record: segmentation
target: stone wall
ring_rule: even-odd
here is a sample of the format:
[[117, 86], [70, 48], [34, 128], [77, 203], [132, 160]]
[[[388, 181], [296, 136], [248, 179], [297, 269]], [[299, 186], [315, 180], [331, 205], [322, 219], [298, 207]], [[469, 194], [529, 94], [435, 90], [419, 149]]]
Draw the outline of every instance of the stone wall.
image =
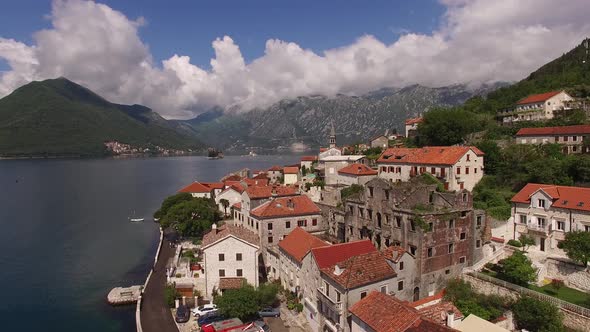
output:
[[[489, 295], [498, 295], [510, 298], [514, 300], [518, 299], [520, 295], [518, 292], [472, 276], [467, 274], [462, 275], [463, 280], [471, 283], [472, 287], [477, 293], [481, 293]], [[567, 327], [571, 329], [583, 331], [587, 330], [590, 325], [590, 317], [581, 315], [563, 308], [559, 308], [564, 315], [563, 324]]]
[[547, 278], [558, 279], [565, 281], [566, 286], [578, 289], [586, 292], [590, 292], [590, 272], [586, 270], [583, 266], [581, 266], [562, 258], [548, 257], [545, 264], [547, 271]]

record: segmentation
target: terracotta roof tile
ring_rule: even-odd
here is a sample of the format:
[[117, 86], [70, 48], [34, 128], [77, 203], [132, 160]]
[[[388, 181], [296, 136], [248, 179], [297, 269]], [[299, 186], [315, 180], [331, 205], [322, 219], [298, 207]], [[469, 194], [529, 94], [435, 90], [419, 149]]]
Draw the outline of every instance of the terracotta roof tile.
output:
[[540, 94], [531, 95], [524, 98], [517, 102], [518, 105], [543, 102], [558, 94], [562, 92], [563, 91], [550, 91], [552, 92], [548, 92]]
[[280, 166], [275, 165], [268, 169], [268, 171], [282, 171], [282, 167]]
[[212, 189], [223, 189], [225, 186], [226, 185], [222, 182], [218, 182], [206, 183], [202, 182], [200, 183]]
[[405, 123], [406, 125], [410, 125], [419, 123], [423, 122], [423, 118], [421, 117], [415, 117], [417, 118], [412, 118], [406, 119]]
[[418, 310], [421, 315], [441, 325], [445, 325], [446, 323], [447, 313], [451, 310], [454, 314], [454, 319], [462, 319], [463, 315], [451, 302], [443, 301], [438, 302], [438, 303], [428, 306], [423, 307]]
[[318, 159], [318, 157], [316, 156], [303, 156], [301, 159], [301, 161], [317, 161]]
[[[350, 289], [377, 282], [383, 280], [395, 277], [397, 275], [391, 266], [387, 262], [383, 254], [377, 251], [353, 256], [343, 261], [321, 269], [322, 272], [329, 278], [333, 280], [345, 289]], [[340, 271], [337, 275], [336, 270]]]
[[249, 178], [243, 179], [243, 182], [249, 186], [267, 186], [269, 182], [269, 179], [265, 177], [263, 178]]
[[195, 181], [189, 185], [184, 187], [177, 192], [190, 193], [210, 193], [213, 189], [203, 184]]
[[241, 202], [236, 202], [238, 203], [234, 203], [232, 206], [236, 209], [242, 210], [241, 209]]
[[246, 192], [251, 199], [256, 199], [267, 198], [272, 197], [274, 193], [277, 197], [285, 196], [292, 196], [297, 194], [297, 190], [293, 187], [277, 186], [267, 186], [269, 185], [261, 186], [257, 186], [249, 186], [246, 190]]
[[359, 176], [373, 175], [377, 175], [378, 173], [379, 172], [363, 164], [357, 163], [353, 163], [339, 170], [338, 171], [339, 174], [345, 174]]
[[346, 260], [351, 257], [377, 251], [377, 250], [369, 239], [365, 240], [356, 241], [331, 245], [333, 246], [314, 248], [311, 250], [317, 265], [321, 269], [332, 266], [338, 263]]
[[405, 249], [399, 246], [390, 246], [382, 250], [384, 257], [392, 261], [398, 263], [401, 258], [406, 251]]
[[516, 194], [511, 200], [511, 202], [529, 204], [530, 202], [530, 196], [539, 190], [543, 191], [552, 198], [552, 202], [551, 207], [583, 211], [590, 211], [590, 188], [567, 186], [560, 186], [554, 185], [529, 183]]
[[574, 125], [572, 126], [543, 127], [537, 128], [522, 128], [517, 132], [516, 136], [542, 136], [565, 135], [577, 135], [575, 134], [583, 135], [590, 134], [590, 125]]
[[428, 146], [421, 148], [390, 148], [385, 150], [381, 155], [377, 161], [379, 163], [390, 163], [430, 165], [452, 165], [459, 161], [468, 151], [472, 151], [479, 156], [483, 156], [483, 152], [475, 147], [471, 146]]
[[296, 261], [301, 262], [307, 253], [313, 248], [325, 246], [331, 245], [314, 236], [307, 232], [303, 228], [297, 227], [287, 235], [284, 239], [279, 242], [278, 246], [285, 252], [296, 260]]
[[260, 245], [260, 241], [257, 234], [245, 228], [226, 224], [222, 226], [215, 230], [212, 230], [203, 236], [202, 243], [202, 249], [222, 239], [233, 235], [234, 236], [253, 245], [258, 246]]
[[219, 289], [222, 290], [233, 289], [237, 289], [241, 288], [244, 284], [246, 280], [242, 277], [223, 277], [225, 278], [220, 278], [219, 283]]
[[260, 218], [266, 218], [309, 215], [319, 214], [320, 210], [308, 196], [304, 195], [297, 195], [299, 196], [282, 197], [276, 198], [257, 207], [250, 212], [251, 215]]
[[298, 174], [300, 168], [291, 166], [289, 167], [284, 167], [283, 169], [283, 173], [286, 174]]

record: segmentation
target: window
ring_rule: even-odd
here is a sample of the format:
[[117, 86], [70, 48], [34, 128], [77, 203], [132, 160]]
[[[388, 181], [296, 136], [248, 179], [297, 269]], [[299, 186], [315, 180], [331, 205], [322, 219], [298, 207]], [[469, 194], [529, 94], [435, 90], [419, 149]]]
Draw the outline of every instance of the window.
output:
[[466, 217], [467, 215], [467, 211], [462, 211], [461, 213], [461, 217]]
[[468, 200], [468, 195], [467, 193], [463, 193], [462, 196], [462, 200], [463, 202], [467, 202]]
[[476, 241], [476, 248], [480, 248], [481, 246], [481, 240], [479, 239], [477, 240]]
[[545, 200], [543, 199], [538, 199], [538, 207], [545, 208]]
[[372, 220], [372, 210], [368, 209], [367, 208], [368, 218], [368, 219]]
[[546, 223], [546, 222], [545, 218], [537, 217], [537, 225], [540, 227], [544, 227]]
[[256, 222], [256, 230], [260, 229], [259, 228], [259, 224], [260, 223]]
[[395, 216], [396, 226], [397, 228], [401, 228], [401, 221], [402, 221], [400, 216]]
[[267, 228], [269, 229], [267, 230], [272, 230], [273, 228], [273, 224], [272, 223], [268, 223]]
[[428, 230], [426, 231], [433, 231], [434, 228], [433, 223], [434, 222], [429, 222], [428, 225]]
[[474, 167], [474, 173], [477, 174], [477, 167]]
[[467, 154], [466, 159], [468, 161], [470, 161], [470, 154]]
[[586, 225], [583, 227], [585, 227], [585, 231], [588, 232], [590, 232], [590, 226]]
[[446, 275], [450, 274], [450, 270], [448, 269], [444, 271], [446, 272], [445, 273]]
[[477, 229], [481, 228], [482, 220], [482, 216], [480, 215], [476, 217], [476, 228], [479, 228]]
[[466, 259], [466, 258], [467, 257], [463, 256], [459, 258], [459, 263], [465, 263]]
[[387, 285], [384, 285], [380, 287], [380, 292], [384, 294], [387, 294]]
[[317, 219], [312, 219], [312, 226], [317, 226]]
[[567, 142], [568, 140], [568, 136], [564, 136], [563, 138], [564, 142]]
[[454, 228], [455, 226], [455, 221], [454, 219], [450, 219], [449, 222], [448, 226], [450, 226], [447, 228]]
[[307, 226], [307, 221], [305, 220], [298, 220], [298, 225], [299, 227], [303, 227]]
[[565, 231], [565, 222], [561, 221], [557, 221], [557, 229], [560, 230]]
[[460, 235], [460, 240], [465, 240], [466, 238], [466, 234], [465, 232], [461, 232]]
[[222, 253], [218, 255], [219, 262], [220, 261], [224, 261], [225, 260], [224, 253], [223, 255]]
[[520, 215], [520, 223], [522, 224], [526, 224], [527, 222], [527, 216], [525, 215]]
[[436, 174], [436, 167], [432, 167], [431, 170], [431, 174]]
[[238, 277], [242, 277], [243, 275], [243, 270], [241, 269], [237, 269], [236, 272], [236, 276]]
[[403, 279], [402, 281], [398, 281], [398, 291], [399, 291], [403, 290], [404, 286], [403, 283]]
[[454, 244], [452, 243], [451, 242], [448, 246], [448, 252], [449, 254], [454, 252]]
[[360, 297], [362, 299], [363, 299], [367, 296], [367, 292], [365, 291], [363, 292], [361, 292]]
[[337, 302], [340, 302], [341, 300], [341, 293], [337, 291], [336, 292], [336, 298]]
[[412, 219], [410, 222], [410, 231], [415, 232], [416, 230], [415, 222]]
[[404, 269], [404, 262], [402, 261], [400, 261], [399, 265], [399, 269], [400, 271]]
[[461, 174], [461, 168], [460, 167], [456, 167], [456, 174], [459, 175]]
[[465, 174], [469, 174], [469, 167], [465, 167]]
[[431, 247], [427, 249], [427, 257], [433, 257], [433, 248]]
[[385, 199], [388, 200], [389, 200], [389, 190], [384, 190]]
[[412, 255], [416, 255], [416, 252], [417, 248], [415, 246], [409, 245], [410, 252]]
[[578, 136], [577, 138], [577, 136], [572, 136], [572, 140], [575, 141], [577, 141]]
[[219, 269], [219, 277], [225, 277], [225, 270], [223, 269]]
[[268, 243], [273, 243], [273, 238], [274, 237], [270, 236], [268, 238]]
[[242, 253], [236, 253], [236, 261], [242, 261]]
[[369, 193], [369, 197], [373, 197], [373, 187], [368, 187]]
[[291, 228], [291, 222], [290, 221], [286, 221], [286, 225], [284, 226], [288, 229]]
[[349, 205], [349, 211], [351, 215], [354, 215], [354, 207], [351, 205]]
[[324, 282], [325, 286], [326, 294], [329, 298], [330, 292], [330, 284], [329, 284], [326, 282]]
[[358, 213], [359, 217], [363, 217], [363, 208], [359, 207], [358, 209]]

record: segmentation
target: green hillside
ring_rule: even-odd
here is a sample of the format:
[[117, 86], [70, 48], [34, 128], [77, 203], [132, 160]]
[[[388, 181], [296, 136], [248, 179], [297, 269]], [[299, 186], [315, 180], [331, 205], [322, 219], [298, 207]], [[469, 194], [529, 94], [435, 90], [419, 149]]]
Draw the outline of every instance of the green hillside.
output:
[[9, 95], [0, 100], [0, 156], [100, 156], [106, 153], [103, 143], [109, 140], [115, 140], [140, 147], [160, 146], [165, 148], [184, 149], [201, 149], [202, 145], [195, 138], [176, 130], [175, 125], [149, 109], [139, 105], [128, 106], [111, 103], [89, 90], [64, 78], [60, 78], [37, 82], [33, 82], [19, 88]]

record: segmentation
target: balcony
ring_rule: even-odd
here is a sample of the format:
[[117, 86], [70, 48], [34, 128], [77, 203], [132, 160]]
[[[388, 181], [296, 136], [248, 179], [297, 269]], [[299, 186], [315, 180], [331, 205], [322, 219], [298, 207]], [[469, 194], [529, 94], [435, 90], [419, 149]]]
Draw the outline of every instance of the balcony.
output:
[[534, 223], [530, 223], [526, 225], [530, 232], [531, 231], [544, 234], [548, 234], [552, 229], [551, 225], [546, 224], [542, 225], [541, 225]]
[[325, 294], [325, 290], [324, 287], [320, 287], [318, 288], [317, 289], [317, 294], [318, 300], [320, 300], [321, 301], [323, 305], [328, 307], [333, 311], [337, 313], [341, 313], [342, 311], [342, 302], [337, 302], [333, 301], [330, 297]]

